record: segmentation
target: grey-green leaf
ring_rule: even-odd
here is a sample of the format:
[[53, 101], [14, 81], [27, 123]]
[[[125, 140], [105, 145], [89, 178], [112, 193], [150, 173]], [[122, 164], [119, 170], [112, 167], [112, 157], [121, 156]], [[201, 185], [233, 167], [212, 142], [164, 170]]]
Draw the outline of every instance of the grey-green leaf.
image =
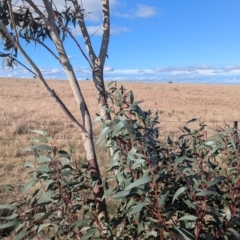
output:
[[229, 228], [228, 231], [229, 231], [238, 239], [240, 239], [240, 235], [235, 229], [231, 228]]
[[112, 133], [112, 138], [116, 136], [116, 135], [125, 125], [123, 121], [120, 121], [114, 128], [113, 132]]
[[130, 91], [129, 95], [130, 93], [130, 103], [132, 104], [134, 101], [134, 96], [132, 91]]
[[177, 199], [175, 198], [179, 198], [177, 197], [182, 194], [187, 188], [188, 187], [183, 187], [179, 188], [176, 192], [173, 197], [172, 203]]
[[213, 195], [217, 195], [217, 193], [213, 191], [207, 190], [202, 190], [202, 191], [196, 194], [196, 196], [204, 196]]
[[137, 105], [138, 105], [143, 102], [145, 101], [140, 100], [142, 101], [137, 101], [132, 103], [132, 106]]
[[156, 239], [157, 235], [157, 232], [155, 231], [149, 231], [151, 232], [147, 232], [144, 237], [145, 238], [149, 238], [147, 237], [154, 236]]
[[55, 191], [50, 191], [46, 192], [39, 200], [38, 203], [41, 204], [39, 203], [49, 202], [50, 201], [52, 196], [57, 192]]
[[51, 172], [52, 170], [46, 166], [41, 166], [37, 168], [36, 171], [36, 172], [45, 173]]
[[25, 184], [25, 185], [23, 189], [21, 194], [23, 195], [24, 194], [32, 187], [38, 182], [37, 180], [33, 180]]
[[39, 157], [40, 158], [36, 161], [40, 164], [41, 163], [46, 163], [51, 161], [51, 159], [47, 157], [43, 156]]
[[99, 116], [95, 118], [92, 122], [92, 124], [93, 126], [103, 118], [102, 116]]
[[141, 165], [145, 163], [145, 160], [143, 159], [137, 159], [134, 163], [132, 167], [134, 168], [132, 169], [134, 169], [141, 166]]
[[44, 223], [40, 225], [38, 229], [38, 234], [40, 232], [45, 228], [51, 225], [51, 223]]
[[6, 229], [4, 228], [14, 227], [21, 223], [23, 221], [19, 219], [16, 219], [16, 220], [6, 223], [2, 225], [0, 225], [0, 229]]
[[42, 213], [38, 216], [34, 215], [36, 216], [34, 216], [36, 221], [42, 221], [46, 219], [53, 214], [54, 210], [51, 210], [45, 213]]
[[117, 83], [117, 81], [112, 81], [108, 83], [107, 86], [108, 88], [112, 85]]
[[91, 221], [91, 219], [84, 219], [77, 221], [72, 224], [71, 224], [70, 228], [75, 227], [73, 228], [77, 228], [83, 226], [84, 224], [88, 224], [89, 225]]
[[213, 180], [207, 183], [208, 188], [209, 187], [213, 185], [217, 184], [225, 179], [225, 177], [224, 176], [220, 176], [218, 177], [217, 177]]
[[47, 136], [49, 134], [45, 131], [39, 130], [32, 130], [32, 132], [37, 133], [44, 136]]
[[131, 212], [130, 211], [129, 215], [132, 215], [136, 213], [141, 211], [142, 209], [146, 204], [145, 202], [141, 202], [137, 204], [138, 205], [133, 206]]
[[24, 164], [25, 169], [26, 168], [30, 168], [33, 167], [33, 162], [28, 162]]
[[13, 240], [19, 240], [25, 237], [29, 232], [30, 231], [22, 231], [19, 233], [15, 236], [14, 236]]
[[92, 230], [88, 231], [85, 235], [81, 237], [81, 240], [86, 240], [91, 239], [92, 236], [93, 238], [94, 233], [95, 235], [96, 230]]
[[138, 225], [137, 230], [138, 236], [144, 229], [144, 227], [142, 222], [141, 221]]
[[147, 183], [151, 181], [152, 179], [148, 176], [146, 176], [142, 178], [137, 180], [129, 185], [129, 186], [125, 188], [125, 190], [129, 190], [133, 188]]
[[192, 215], [187, 215], [182, 217], [178, 220], [183, 221], [193, 221], [197, 220], [197, 217]]
[[121, 191], [116, 194], [111, 198], [115, 199], [122, 199], [126, 197], [130, 192], [130, 190], [124, 190], [122, 191]]
[[112, 130], [112, 129], [108, 127], [105, 127], [102, 131], [96, 143], [97, 144], [99, 144], [101, 141], [102, 143], [102, 141], [107, 135], [108, 134], [113, 131]]
[[[185, 240], [189, 240], [194, 239], [194, 236], [189, 232], [185, 229], [177, 227], [174, 228], [181, 234], [181, 235]], [[187, 236], [188, 234], [189, 236], [189, 237]], [[192, 238], [189, 238], [190, 236]]]
[[102, 198], [103, 199], [112, 193], [116, 188], [117, 187], [111, 187], [106, 191], [105, 192]]
[[5, 217], [0, 217], [0, 219], [9, 220], [11, 220], [19, 216], [17, 215], [19, 214], [12, 214], [12, 215]]
[[30, 148], [32, 148], [33, 149], [45, 151], [51, 151], [52, 150], [50, 146], [46, 145], [36, 145]]
[[188, 123], [198, 121], [196, 120], [198, 119], [194, 118], [188, 121], [186, 122]]
[[11, 209], [13, 210], [17, 209], [17, 206], [10, 204], [2, 204], [4, 205], [0, 205], [0, 209]]

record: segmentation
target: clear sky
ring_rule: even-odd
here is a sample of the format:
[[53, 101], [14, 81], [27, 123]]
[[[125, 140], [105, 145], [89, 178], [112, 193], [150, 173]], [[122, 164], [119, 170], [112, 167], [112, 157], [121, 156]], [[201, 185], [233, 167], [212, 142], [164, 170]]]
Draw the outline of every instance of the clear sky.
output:
[[[105, 65], [105, 78], [111, 80], [141, 81], [152, 82], [195, 82], [240, 84], [240, 0], [126, 0], [111, 0], [111, 34], [107, 61]], [[40, 47], [28, 46], [24, 47], [34, 59], [46, 78], [66, 78], [62, 68], [55, 59]], [[96, 53], [98, 53], [101, 42], [101, 0], [83, 0], [84, 8], [91, 13], [86, 21], [90, 34], [100, 28], [100, 30], [91, 37]], [[78, 79], [91, 79], [91, 70], [71, 40], [66, 40], [65, 45], [77, 75]], [[14, 70], [0, 69], [0, 76], [27, 77], [33, 77], [19, 66]], [[71, 29], [83, 47], [80, 29]], [[57, 5], [61, 10], [61, 0], [57, 0]], [[39, 0], [33, 2], [41, 2]]]

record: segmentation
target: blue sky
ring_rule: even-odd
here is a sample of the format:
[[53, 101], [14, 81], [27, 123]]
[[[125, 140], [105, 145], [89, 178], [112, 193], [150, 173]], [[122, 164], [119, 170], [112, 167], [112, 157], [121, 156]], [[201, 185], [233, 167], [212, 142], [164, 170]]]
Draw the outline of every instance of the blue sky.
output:
[[[219, 83], [230, 84], [235, 83], [240, 84], [240, 0], [167, 0], [163, 1], [157, 0], [133, 0], [129, 1], [117, 0], [111, 0], [111, 34], [108, 54], [109, 56], [105, 64], [105, 78], [109, 80], [139, 81], [152, 82], [178, 82]], [[34, 59], [46, 78], [57, 79], [66, 79], [64, 71], [55, 59], [40, 47], [28, 46], [24, 45], [27, 51]], [[92, 43], [97, 54], [101, 43], [101, 0], [83, 0], [84, 8], [91, 13], [86, 21], [90, 33], [100, 30], [92, 36]], [[65, 45], [77, 75], [78, 79], [91, 79], [91, 70], [71, 40], [66, 40]], [[32, 77], [30, 73], [18, 66], [14, 70], [0, 69], [0, 76], [21, 77]], [[80, 30], [72, 28], [72, 32], [76, 35], [81, 45], [85, 48], [82, 42]], [[57, 0], [57, 6], [61, 9], [62, 0]]]

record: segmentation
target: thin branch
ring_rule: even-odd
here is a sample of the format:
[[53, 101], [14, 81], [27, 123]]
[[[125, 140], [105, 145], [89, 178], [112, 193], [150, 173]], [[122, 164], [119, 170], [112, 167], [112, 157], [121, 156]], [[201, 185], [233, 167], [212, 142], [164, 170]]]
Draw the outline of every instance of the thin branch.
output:
[[92, 70], [93, 68], [93, 67], [90, 61], [84, 52], [80, 45], [77, 41], [76, 39], [68, 28], [64, 26], [62, 22], [58, 20], [59, 23], [62, 27], [70, 36], [74, 41], [84, 57], [89, 64], [91, 68]]
[[11, 56], [9, 56], [9, 57], [25, 68], [27, 70], [36, 76], [38, 75], [33, 71], [30, 69], [25, 65], [19, 61], [15, 58]]
[[90, 38], [96, 34], [100, 29], [102, 25], [103, 24], [100, 24], [97, 30], [90, 35]]
[[[48, 50], [60, 63], [62, 65], [60, 58], [44, 43], [40, 40], [39, 39], [29, 38], [30, 39], [38, 43]], [[25, 37], [21, 36], [21, 38], [26, 39]]]
[[40, 11], [38, 7], [37, 8], [37, 4], [36, 6], [32, 1], [33, 0], [25, 0], [34, 10], [41, 18], [45, 23], [46, 25], [50, 25], [50, 23], [48, 19], [42, 12], [43, 11]]
[[33, 40], [37, 42], [48, 50], [60, 63], [62, 65], [60, 58], [45, 44], [40, 40], [34, 39]]
[[80, 45], [77, 41], [76, 39], [68, 29], [67, 30], [67, 31], [74, 41], [78, 47], [84, 57], [89, 64], [91, 68], [92, 70], [93, 68], [93, 66], [88, 58], [82, 49]]
[[37, 76], [35, 72], [34, 72], [25, 65], [15, 58], [8, 54], [7, 54], [0, 52], [0, 56], [2, 57], [6, 57], [10, 58], [14, 61], [15, 61], [22, 66], [27, 70], [33, 74], [33, 75]]

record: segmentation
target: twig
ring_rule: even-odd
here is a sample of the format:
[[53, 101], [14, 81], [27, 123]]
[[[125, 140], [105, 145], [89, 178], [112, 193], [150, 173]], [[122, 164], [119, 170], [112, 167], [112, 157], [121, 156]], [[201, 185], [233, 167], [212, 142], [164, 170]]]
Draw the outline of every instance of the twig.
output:
[[14, 60], [12, 61], [15, 61], [26, 69], [30, 72], [36, 76], [37, 76], [35, 72], [34, 72], [25, 65], [18, 60], [12, 56], [11, 55], [0, 52], [1, 57], [8, 57], [12, 59]]

